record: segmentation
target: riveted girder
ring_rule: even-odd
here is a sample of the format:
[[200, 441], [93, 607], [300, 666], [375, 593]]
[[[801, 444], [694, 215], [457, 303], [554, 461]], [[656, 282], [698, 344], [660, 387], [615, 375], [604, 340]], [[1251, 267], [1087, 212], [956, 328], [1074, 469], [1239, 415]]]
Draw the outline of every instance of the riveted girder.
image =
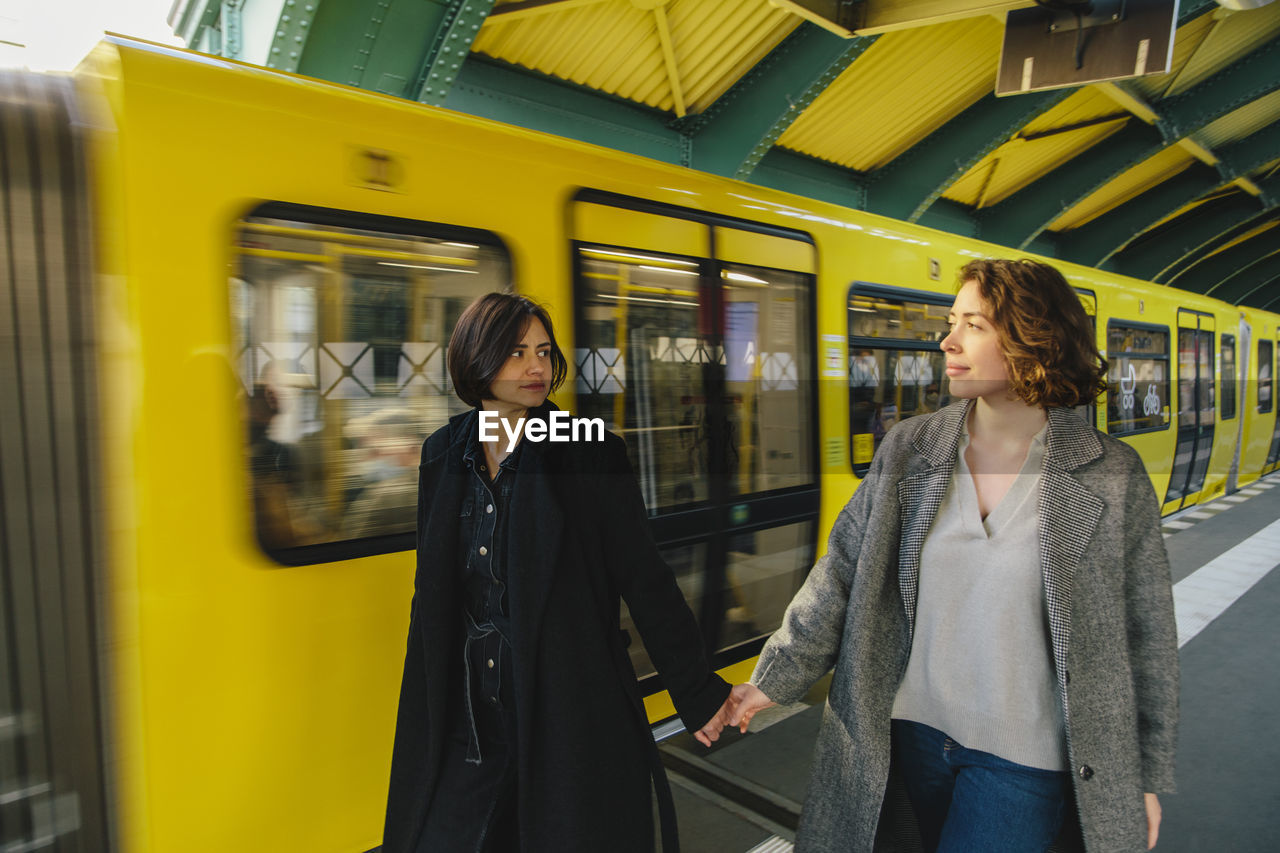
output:
[[1175, 264], [1207, 246], [1217, 239], [1247, 223], [1256, 222], [1277, 208], [1276, 193], [1280, 192], [1280, 174], [1258, 184], [1264, 193], [1261, 199], [1240, 193], [1220, 201], [1207, 203], [1162, 227], [1155, 233], [1114, 255], [1114, 266], [1123, 273], [1148, 280], [1163, 280]]
[[1276, 249], [1273, 242], [1273, 251], [1249, 264], [1242, 266], [1209, 290], [1208, 295], [1221, 300], [1237, 304], [1254, 295], [1267, 282], [1280, 275], [1280, 249]]
[[1070, 96], [1075, 90], [1064, 89], [998, 99], [993, 93], [984, 97], [888, 164], [871, 174], [868, 190], [868, 209], [881, 214], [914, 222], [958, 179], [990, 152], [1008, 140], [1018, 129]]
[[859, 56], [874, 42], [876, 37], [844, 39], [806, 20], [702, 114], [695, 123], [692, 164], [696, 169], [746, 180], [765, 154], [807, 107]]
[[494, 5], [494, 0], [455, 0], [449, 3], [445, 14], [439, 21], [431, 47], [423, 61], [423, 67], [415, 84], [415, 99], [424, 103], [442, 106], [468, 55], [481, 27]]
[[766, 153], [750, 177], [752, 183], [860, 210], [865, 205], [865, 189], [860, 175], [852, 171], [783, 150], [774, 149]]
[[447, 108], [520, 126], [669, 162], [682, 163], [686, 155], [684, 136], [669, 126], [667, 113], [589, 91], [573, 84], [561, 83], [493, 61], [474, 57], [463, 66], [444, 104]]
[[1107, 138], [1105, 145], [1094, 147], [1057, 168], [1048, 175], [981, 214], [983, 237], [1001, 244], [1023, 247], [1066, 210], [1112, 179], [1158, 151], [1263, 94], [1280, 88], [1280, 42], [1269, 43], [1180, 95], [1160, 101], [1157, 108], [1162, 117], [1157, 123], [1159, 130], [1131, 120], [1129, 126]]
[[1220, 186], [1248, 175], [1280, 155], [1280, 125], [1272, 125], [1220, 150], [1217, 169], [1195, 163], [1179, 174], [1063, 236], [1060, 241], [1064, 258], [1088, 265], [1099, 265], [1138, 235], [1173, 211]]

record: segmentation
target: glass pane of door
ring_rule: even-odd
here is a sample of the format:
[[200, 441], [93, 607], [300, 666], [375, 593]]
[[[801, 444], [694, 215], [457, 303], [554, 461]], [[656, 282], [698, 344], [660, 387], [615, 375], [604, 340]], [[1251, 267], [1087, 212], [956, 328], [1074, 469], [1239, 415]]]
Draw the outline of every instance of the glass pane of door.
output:
[[581, 325], [575, 354], [579, 416], [603, 418], [608, 428], [624, 436], [650, 515], [658, 515], [709, 500], [709, 440], [707, 369], [721, 358], [707, 331], [707, 308], [699, 260], [638, 251], [584, 245], [578, 249]]

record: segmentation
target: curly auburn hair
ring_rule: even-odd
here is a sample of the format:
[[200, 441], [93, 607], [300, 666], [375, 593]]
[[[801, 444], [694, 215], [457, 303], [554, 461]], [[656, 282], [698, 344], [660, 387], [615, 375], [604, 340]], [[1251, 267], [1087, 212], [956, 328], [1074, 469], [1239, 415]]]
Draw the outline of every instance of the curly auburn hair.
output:
[[1010, 374], [1010, 389], [1027, 404], [1043, 407], [1073, 407], [1093, 403], [1107, 388], [1107, 362], [1099, 353], [1090, 319], [1078, 297], [1060, 272], [1050, 265], [1031, 260], [978, 259], [967, 263], [960, 272], [960, 284], [974, 282], [989, 309]]

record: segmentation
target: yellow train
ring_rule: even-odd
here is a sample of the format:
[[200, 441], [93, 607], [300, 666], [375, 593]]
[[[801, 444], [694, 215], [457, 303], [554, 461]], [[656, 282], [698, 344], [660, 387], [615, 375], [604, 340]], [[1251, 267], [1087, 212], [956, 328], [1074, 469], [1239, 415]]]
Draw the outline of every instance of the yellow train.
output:
[[[889, 425], [948, 401], [937, 346], [958, 268], [971, 257], [1008, 254], [1002, 248], [663, 164], [339, 86], [142, 43], [106, 40], [70, 79], [11, 74], [1, 80], [5, 225], [0, 258], [0, 481], [4, 537], [0, 765], [5, 850], [80, 839], [83, 848], [134, 851], [366, 851], [378, 844], [411, 585], [415, 444], [460, 406], [450, 393], [442, 349], [459, 310], [477, 294], [510, 284], [548, 304], [576, 369], [559, 402], [626, 435], [658, 535], [727, 678], [744, 678]], [[1087, 415], [1140, 450], [1167, 512], [1210, 499], [1277, 467], [1276, 316], [1063, 263], [1091, 313], [1111, 368], [1111, 392]], [[661, 725], [671, 706], [648, 677], [650, 719]], [[643, 649], [634, 644], [638, 673], [649, 676]]]

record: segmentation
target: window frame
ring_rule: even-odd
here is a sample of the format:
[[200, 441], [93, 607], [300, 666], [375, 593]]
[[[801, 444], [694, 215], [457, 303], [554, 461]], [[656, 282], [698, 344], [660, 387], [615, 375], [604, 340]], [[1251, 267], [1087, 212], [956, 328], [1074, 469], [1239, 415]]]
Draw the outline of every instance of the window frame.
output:
[[[850, 352], [859, 348], [890, 350], [906, 350], [918, 352], [940, 352], [940, 341], [924, 341], [900, 338], [854, 336], [849, 334], [848, 302], [856, 295], [902, 302], [914, 302], [949, 307], [954, 304], [955, 295], [904, 287], [897, 287], [855, 278], [849, 285], [844, 298], [845, 314], [844, 320], [846, 349], [844, 382], [845, 412], [851, 412], [852, 398], [849, 382]], [[848, 463], [851, 473], [858, 478], [864, 478], [874, 458], [864, 463], [855, 463], [852, 445], [854, 434], [851, 428], [847, 450]]]
[[1264, 409], [1262, 404], [1261, 393], [1263, 383], [1260, 378], [1255, 384], [1257, 389], [1256, 408], [1257, 414], [1267, 414], [1272, 412], [1275, 408], [1276, 376], [1276, 350], [1280, 349], [1275, 342], [1269, 339], [1260, 337], [1257, 341], [1257, 357], [1258, 373], [1260, 377], [1263, 362], [1262, 357], [1262, 349], [1264, 345], [1270, 350], [1267, 362], [1271, 370], [1271, 377], [1269, 381], [1271, 394]]
[[[1219, 334], [1218, 360], [1219, 368], [1218, 390], [1219, 398], [1219, 421], [1233, 420], [1238, 416], [1236, 396], [1238, 381], [1238, 355], [1235, 335], [1223, 332]], [[1225, 362], [1223, 351], [1229, 344], [1231, 352], [1231, 374], [1229, 380], [1225, 377], [1223, 369]], [[1231, 409], [1230, 414], [1226, 414], [1226, 403], [1229, 398], [1231, 402]], [[1230, 394], [1223, 393], [1229, 382]]]
[[1170, 409], [1170, 415], [1161, 426], [1112, 432], [1109, 405], [1112, 394], [1110, 378], [1108, 374], [1106, 397], [1108, 405], [1108, 416], [1106, 422], [1106, 434], [1115, 437], [1124, 437], [1159, 432], [1168, 430], [1175, 419], [1170, 391], [1174, 381], [1169, 367], [1170, 361], [1170, 348], [1173, 343], [1173, 335], [1167, 325], [1128, 320], [1123, 318], [1112, 317], [1107, 320], [1107, 358], [1109, 366], [1117, 357], [1110, 349], [1111, 331], [1116, 326], [1137, 330], [1144, 330], [1162, 332], [1165, 337], [1165, 346], [1163, 355], [1139, 353], [1137, 357], [1166, 363], [1166, 375], [1164, 380], [1166, 388], [1165, 403]]
[[[248, 218], [280, 219], [304, 225], [383, 232], [390, 237], [420, 237], [438, 240], [474, 243], [500, 251], [505, 260], [509, 285], [519, 281], [515, 257], [509, 245], [497, 232], [485, 229], [357, 211], [350, 211], [271, 199], [243, 209], [229, 221], [226, 245], [229, 251], [229, 278], [236, 278], [235, 247]], [[263, 554], [282, 567], [301, 567], [414, 550], [416, 546], [416, 533], [409, 531], [280, 548], [265, 544], [258, 534], [258, 524], [252, 504], [254, 475], [247, 445], [237, 452], [244, 481], [244, 492], [250, 498], [246, 511], [251, 536], [256, 546]], [[239, 333], [230, 314], [231, 297], [229, 292], [226, 301], [230, 323], [229, 340], [232, 345], [252, 343], [239, 340]], [[236, 434], [242, 436], [249, 423], [242, 411], [237, 416]]]

